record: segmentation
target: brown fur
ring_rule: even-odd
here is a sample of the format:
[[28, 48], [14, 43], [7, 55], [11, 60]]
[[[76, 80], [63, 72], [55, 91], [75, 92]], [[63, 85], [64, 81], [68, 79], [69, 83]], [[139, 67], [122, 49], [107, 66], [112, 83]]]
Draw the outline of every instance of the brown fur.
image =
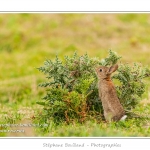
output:
[[118, 69], [118, 65], [114, 65], [109, 68], [104, 66], [101, 66], [96, 69], [97, 75], [99, 80], [98, 83], [99, 96], [102, 102], [103, 107], [104, 111], [104, 116], [107, 121], [119, 121], [125, 114], [125, 112], [117, 96], [116, 90], [114, 85], [110, 78], [111, 74], [117, 70]]

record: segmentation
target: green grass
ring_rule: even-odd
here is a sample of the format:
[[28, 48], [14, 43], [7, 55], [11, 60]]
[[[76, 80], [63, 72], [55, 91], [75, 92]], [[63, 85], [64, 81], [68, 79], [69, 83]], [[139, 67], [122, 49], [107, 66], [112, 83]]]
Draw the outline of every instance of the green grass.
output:
[[[101, 59], [106, 57], [109, 49], [116, 51], [119, 55], [123, 56], [122, 61], [131, 63], [135, 62], [139, 62], [150, 67], [150, 58], [149, 60], [150, 52], [149, 48], [150, 46], [150, 14], [0, 14], [0, 75], [0, 131], [5, 129], [2, 124], [22, 123], [23, 124], [28, 123], [32, 124], [34, 123], [38, 124], [37, 114], [41, 113], [42, 107], [35, 103], [40, 100], [45, 93], [44, 89], [37, 86], [46, 79], [36, 68], [40, 67], [46, 59], [53, 59], [57, 55], [62, 58], [66, 55], [72, 55], [75, 50], [81, 55], [87, 53], [92, 57], [98, 57]], [[150, 121], [147, 119], [139, 119], [131, 118], [124, 122], [112, 123], [107, 123], [103, 122], [97, 123], [93, 120], [87, 122], [83, 124], [76, 123], [68, 125], [63, 123], [57, 127], [51, 120], [49, 127], [26, 127], [24, 133], [10, 133], [0, 132], [0, 136], [150, 136]], [[143, 96], [143, 98], [134, 111], [140, 114], [149, 115], [150, 113], [150, 90], [148, 87], [146, 92]], [[146, 82], [149, 88], [150, 82], [150, 78]], [[10, 129], [8, 126], [6, 129]]]

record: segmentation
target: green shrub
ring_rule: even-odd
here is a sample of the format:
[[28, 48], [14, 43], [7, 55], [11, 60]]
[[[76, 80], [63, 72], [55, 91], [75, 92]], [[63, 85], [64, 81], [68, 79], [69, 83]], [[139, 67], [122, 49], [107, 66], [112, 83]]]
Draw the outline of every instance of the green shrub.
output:
[[117, 63], [119, 64], [119, 68], [116, 74], [111, 78], [118, 81], [116, 85], [118, 96], [124, 108], [129, 110], [135, 107], [142, 95], [145, 91], [145, 84], [142, 80], [150, 75], [150, 71], [148, 68], [144, 68], [138, 64], [134, 64], [132, 67], [128, 64], [123, 64], [119, 63], [121, 57], [114, 52], [110, 50], [107, 58], [100, 60], [97, 58], [91, 58], [86, 54], [82, 56], [78, 56], [76, 52], [72, 57], [66, 56], [62, 62], [57, 56], [55, 61], [49, 60], [45, 61], [44, 66], [39, 68], [38, 69], [46, 75], [47, 81], [39, 85], [46, 88], [46, 95], [41, 102], [37, 103], [43, 105], [43, 119], [48, 120], [52, 120], [56, 123], [60, 123], [60, 122], [64, 121], [68, 123], [71, 123], [75, 121], [79, 122], [83, 122], [88, 119], [94, 119], [98, 121], [101, 121], [103, 117], [103, 111], [101, 102], [98, 95], [97, 83], [98, 81], [95, 71], [95, 68], [100, 65], [109, 66]]

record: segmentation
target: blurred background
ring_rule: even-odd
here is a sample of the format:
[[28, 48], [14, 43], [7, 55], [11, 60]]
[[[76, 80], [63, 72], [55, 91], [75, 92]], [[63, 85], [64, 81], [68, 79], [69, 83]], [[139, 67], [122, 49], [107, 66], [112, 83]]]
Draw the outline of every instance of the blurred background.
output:
[[38, 87], [39, 83], [45, 80], [45, 77], [36, 69], [42, 65], [46, 59], [53, 59], [57, 54], [61, 59], [66, 55], [72, 55], [76, 50], [81, 55], [87, 53], [92, 57], [99, 57], [100, 59], [105, 58], [108, 54], [108, 50], [110, 49], [116, 52], [123, 57], [122, 61], [131, 63], [136, 62], [140, 62], [144, 65], [149, 66], [150, 62], [150, 14], [108, 14], [110, 13], [102, 14], [54, 14], [12, 14], [0, 14], [0, 119], [4, 116], [8, 119], [17, 119], [18, 112], [26, 117], [31, 117], [31, 113], [40, 107], [36, 105], [36, 101], [40, 100], [45, 91]]
[[150, 53], [149, 47], [150, 47], [150, 14], [0, 14], [0, 65], [1, 71], [0, 76], [0, 80], [4, 80], [9, 78], [15, 78], [21, 76], [25, 76], [37, 73], [35, 68], [40, 66], [45, 59], [49, 59], [53, 58], [56, 54], [60, 56], [68, 55], [72, 54], [76, 50], [80, 54], [88, 53], [89, 55], [94, 56], [101, 57], [101, 58], [106, 56], [109, 49], [117, 52], [122, 55], [124, 60], [129, 62], [136, 61], [144, 63], [149, 64], [150, 60], [148, 57]]

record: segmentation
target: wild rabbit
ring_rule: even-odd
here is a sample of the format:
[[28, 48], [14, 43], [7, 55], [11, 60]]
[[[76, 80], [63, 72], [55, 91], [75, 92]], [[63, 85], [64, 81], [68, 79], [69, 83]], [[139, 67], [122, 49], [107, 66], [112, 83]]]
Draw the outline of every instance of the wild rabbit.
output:
[[118, 65], [116, 64], [110, 67], [101, 66], [96, 69], [97, 74], [98, 78], [98, 84], [99, 96], [102, 102], [102, 104], [104, 111], [104, 116], [107, 121], [114, 121], [125, 120], [126, 117], [125, 112], [117, 96], [116, 90], [114, 85], [112, 81], [111, 80], [111, 74], [117, 70], [118, 69]]

